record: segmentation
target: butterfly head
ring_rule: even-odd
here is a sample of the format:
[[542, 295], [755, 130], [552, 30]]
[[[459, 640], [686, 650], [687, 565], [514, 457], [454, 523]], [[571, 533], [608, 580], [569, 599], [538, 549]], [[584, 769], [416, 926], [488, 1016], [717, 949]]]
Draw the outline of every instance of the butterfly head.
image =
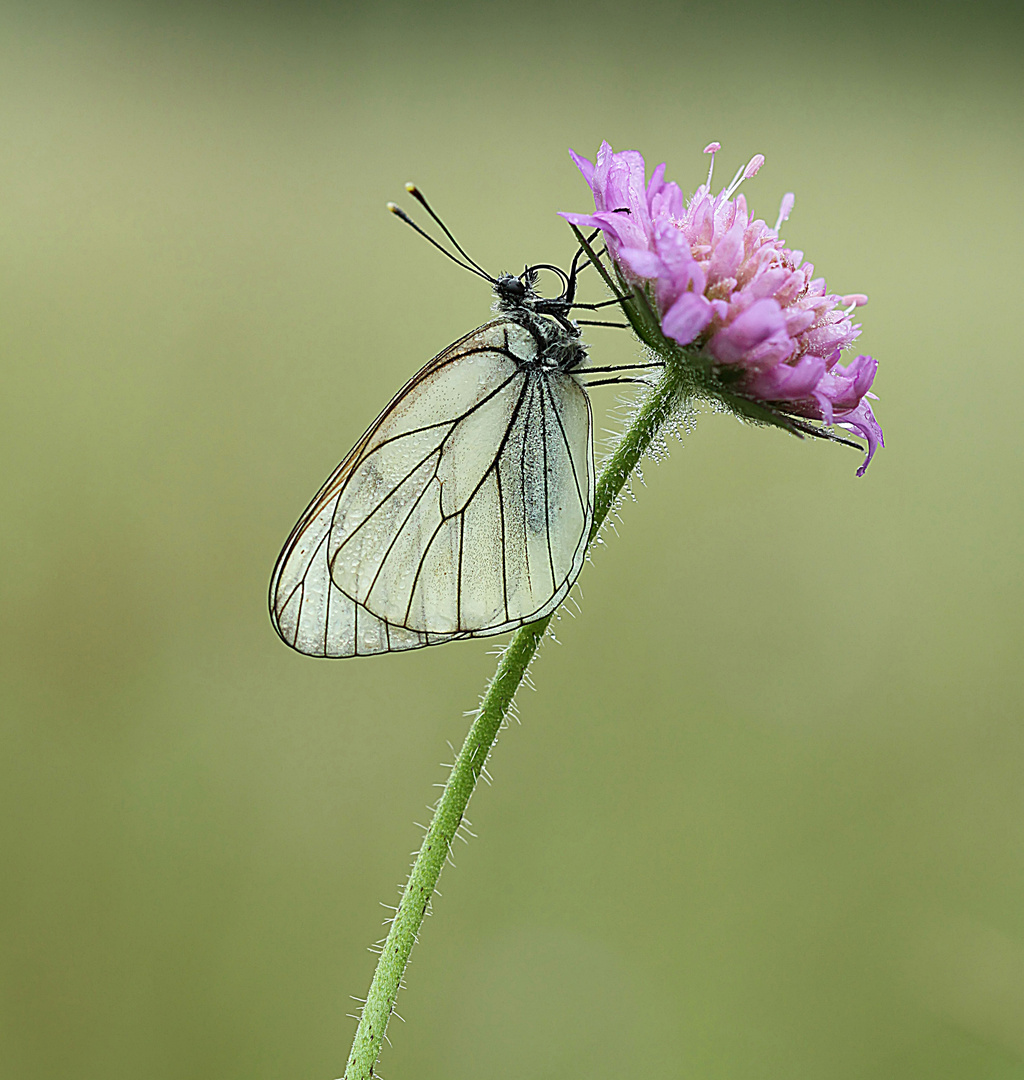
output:
[[[504, 273], [491, 280], [497, 300], [496, 309], [506, 312], [525, 309], [537, 314], [551, 315], [561, 319], [571, 310], [574, 288], [568, 275], [561, 268], [548, 264], [537, 264], [526, 267], [520, 276]], [[537, 289], [541, 270], [551, 271], [560, 279], [561, 291], [557, 297], [542, 296]]]
[[500, 310], [511, 310], [528, 306], [529, 302], [535, 296], [533, 286], [536, 276], [535, 272], [531, 277], [525, 273], [521, 278], [509, 273], [504, 273], [494, 279], [493, 286]]

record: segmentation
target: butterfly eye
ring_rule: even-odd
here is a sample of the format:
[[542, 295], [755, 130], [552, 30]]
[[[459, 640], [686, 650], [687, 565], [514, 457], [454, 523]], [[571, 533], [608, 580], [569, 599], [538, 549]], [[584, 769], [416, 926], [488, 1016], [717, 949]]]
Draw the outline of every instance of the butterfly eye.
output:
[[526, 294], [526, 286], [521, 279], [510, 274], [503, 274], [497, 280], [495, 284], [495, 290], [500, 295], [506, 298], [514, 300], [519, 300], [524, 298]]

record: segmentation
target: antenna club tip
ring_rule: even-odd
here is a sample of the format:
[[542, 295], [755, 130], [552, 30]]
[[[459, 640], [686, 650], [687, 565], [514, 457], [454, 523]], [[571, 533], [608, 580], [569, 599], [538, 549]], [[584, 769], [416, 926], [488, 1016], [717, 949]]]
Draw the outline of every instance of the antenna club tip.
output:
[[388, 201], [386, 204], [386, 209], [390, 212], [397, 213], [399, 209], [397, 205], [392, 201]]
[[406, 182], [404, 186], [406, 191], [410, 194], [416, 194], [418, 189], [415, 183], [410, 181]]

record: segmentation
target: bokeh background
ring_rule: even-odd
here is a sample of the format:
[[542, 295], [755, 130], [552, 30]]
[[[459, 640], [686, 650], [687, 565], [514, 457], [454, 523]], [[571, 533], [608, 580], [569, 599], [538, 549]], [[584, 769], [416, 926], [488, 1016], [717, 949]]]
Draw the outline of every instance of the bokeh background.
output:
[[[745, 194], [771, 223], [784, 191], [798, 194], [786, 234], [841, 292], [868, 292], [861, 348], [881, 357], [878, 411], [889, 445], [859, 481], [856, 453], [707, 415], [646, 477], [579, 583], [580, 617], [561, 619], [520, 699], [521, 723], [504, 732], [469, 815], [478, 838], [459, 850], [412, 963], [380, 1071], [393, 1078], [625, 1077], [1021, 1080], [1024, 1075], [1024, 725], [1021, 706], [1021, 226], [1022, 130], [1021, 21], [1010, 5], [392, 4], [362, 6], [5, 3], [0, 10], [0, 477], [2, 740], [0, 755], [0, 1075], [12, 1080], [337, 1078], [342, 1072], [377, 938], [451, 754], [495, 660], [487, 640], [366, 661], [319, 662], [292, 654], [273, 635], [265, 610], [266, 582], [280, 546], [307, 500], [393, 391], [433, 353], [487, 317], [490, 295], [383, 211], [414, 177], [476, 258], [495, 270], [569, 258], [571, 236], [554, 212], [589, 205], [566, 148], [637, 147], [690, 190], [704, 177], [704, 143], [722, 141], [721, 179], [759, 150], [768, 163]], [[594, 390], [599, 446], [620, 425], [618, 387]], [[599, 329], [588, 335], [602, 363], [634, 357], [625, 333]]]

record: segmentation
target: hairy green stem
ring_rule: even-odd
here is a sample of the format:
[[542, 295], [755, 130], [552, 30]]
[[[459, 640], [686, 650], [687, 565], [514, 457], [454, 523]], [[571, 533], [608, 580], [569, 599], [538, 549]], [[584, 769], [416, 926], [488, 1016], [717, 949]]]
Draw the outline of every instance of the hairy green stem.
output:
[[[487, 758], [519, 686], [551, 620], [551, 615], [519, 629], [503, 654], [436, 807], [389, 930], [358, 1025], [345, 1074], [345, 1080], [369, 1080], [378, 1057], [402, 977], [444, 863]], [[668, 362], [659, 382], [647, 397], [604, 468], [596, 486], [594, 520], [588, 542], [592, 542], [633, 471], [666, 424], [687, 397], [687, 381], [680, 365]]]

